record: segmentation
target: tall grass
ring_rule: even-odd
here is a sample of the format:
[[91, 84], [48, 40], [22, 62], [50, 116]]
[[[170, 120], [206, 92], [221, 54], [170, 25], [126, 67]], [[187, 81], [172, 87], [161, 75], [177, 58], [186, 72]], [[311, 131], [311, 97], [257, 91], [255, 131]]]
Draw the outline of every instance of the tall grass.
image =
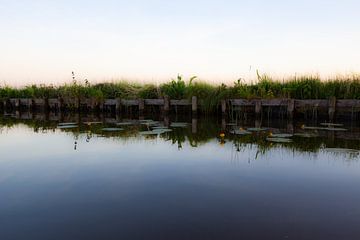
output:
[[47, 85], [31, 85], [20, 88], [14, 88], [10, 86], [0, 86], [0, 98], [44, 98], [71, 97], [86, 98], [93, 97], [98, 99], [111, 98], [136, 99], [137, 98], [163, 98], [165, 95], [172, 99], [189, 99], [193, 96], [197, 96], [205, 106], [214, 107], [221, 99], [230, 98], [243, 98], [247, 99], [262, 98], [285, 98], [308, 99], [327, 99], [331, 97], [335, 97], [339, 99], [360, 99], [360, 76], [355, 75], [348, 77], [339, 77], [332, 79], [322, 80], [317, 76], [307, 76], [295, 77], [281, 81], [273, 79], [267, 75], [262, 75], [258, 73], [258, 78], [256, 82], [248, 83], [244, 80], [240, 79], [233, 83], [228, 85], [222, 84], [216, 85], [201, 81], [194, 77], [186, 80], [180, 75], [168, 82], [160, 85], [132, 83], [123, 81], [119, 82], [90, 84], [87, 80], [80, 82], [74, 78], [72, 83], [59, 86]]

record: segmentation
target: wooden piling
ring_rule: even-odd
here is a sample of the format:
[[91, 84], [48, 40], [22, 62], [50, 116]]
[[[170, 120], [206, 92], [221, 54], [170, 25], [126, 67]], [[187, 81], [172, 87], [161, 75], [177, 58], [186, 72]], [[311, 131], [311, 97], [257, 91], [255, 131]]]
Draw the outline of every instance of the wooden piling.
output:
[[121, 99], [120, 98], [116, 98], [116, 104], [115, 109], [116, 107], [116, 112], [117, 114], [121, 113]]
[[287, 105], [287, 115], [288, 119], [293, 119], [295, 106], [295, 103], [294, 99], [289, 99]]
[[144, 113], [145, 105], [144, 99], [138, 99], [139, 114], [142, 115]]
[[221, 112], [224, 117], [226, 114], [226, 100], [221, 100]]
[[195, 96], [192, 97], [192, 103], [191, 101], [192, 107], [192, 113], [196, 114], [197, 112], [197, 97]]
[[165, 96], [164, 99], [164, 112], [167, 113], [170, 111], [170, 101], [168, 96]]
[[329, 120], [331, 123], [334, 119], [335, 114], [336, 110], [336, 99], [335, 97], [331, 97], [329, 100], [328, 107]]
[[257, 100], [255, 103], [255, 115], [257, 118], [261, 116], [262, 106], [261, 100]]

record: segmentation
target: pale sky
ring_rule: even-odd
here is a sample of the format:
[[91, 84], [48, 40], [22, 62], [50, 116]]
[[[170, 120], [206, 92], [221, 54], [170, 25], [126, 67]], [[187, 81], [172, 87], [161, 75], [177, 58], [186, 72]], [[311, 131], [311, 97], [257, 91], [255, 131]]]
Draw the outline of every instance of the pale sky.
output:
[[79, 79], [88, 78], [91, 82], [106, 80], [123, 79], [158, 82], [168, 80], [179, 73], [187, 76], [196, 75], [201, 79], [213, 82], [231, 82], [241, 77], [248, 79], [255, 77], [255, 70], [279, 77], [297, 74], [319, 74], [323, 76], [360, 73], [360, 0], [354, 0], [211, 0], [174, 0], [170, 1], [158, 0], [104, 0], [100, 1], [82, 0], [0, 0], [0, 84], [23, 85], [31, 83], [57, 83], [71, 80], [71, 72], [75, 71]]

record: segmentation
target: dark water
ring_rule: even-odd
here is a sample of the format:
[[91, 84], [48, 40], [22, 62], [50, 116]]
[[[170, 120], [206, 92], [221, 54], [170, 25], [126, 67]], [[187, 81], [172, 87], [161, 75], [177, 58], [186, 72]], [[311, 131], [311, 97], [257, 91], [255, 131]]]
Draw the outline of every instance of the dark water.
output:
[[[41, 117], [26, 121], [3, 115], [0, 122], [0, 239], [173, 239], [360, 239], [360, 166], [358, 149], [360, 149], [359, 131], [354, 123], [344, 125], [349, 131], [305, 130], [300, 127], [303, 123], [260, 123], [270, 128], [263, 132], [255, 132], [250, 135], [238, 136], [230, 134], [229, 130], [251, 127], [251, 120], [246, 126], [239, 122], [237, 127], [226, 125], [218, 119], [190, 119], [187, 126], [173, 128], [172, 132], [156, 135], [140, 135], [139, 131], [149, 130], [146, 125], [135, 125], [125, 126], [123, 132], [104, 132], [103, 127], [114, 127], [117, 119], [100, 118], [106, 125], [82, 125], [73, 129], [57, 129], [58, 121], [49, 121]], [[315, 137], [292, 137], [291, 143], [272, 143], [266, 140], [270, 133], [311, 132]], [[79, 116], [65, 121], [77, 120], [84, 121]], [[170, 119], [165, 121], [166, 126], [171, 123]]]

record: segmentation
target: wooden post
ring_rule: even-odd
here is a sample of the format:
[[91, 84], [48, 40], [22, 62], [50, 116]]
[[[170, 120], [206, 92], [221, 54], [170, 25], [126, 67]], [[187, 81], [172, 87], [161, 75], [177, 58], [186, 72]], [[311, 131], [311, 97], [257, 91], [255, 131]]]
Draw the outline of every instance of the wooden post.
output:
[[43, 108], [44, 106], [44, 112], [48, 112], [49, 108], [49, 103], [48, 98], [44, 98], [44, 102], [43, 100], [44, 104]]
[[222, 117], [221, 124], [221, 129], [222, 131], [226, 131], [226, 121], [225, 117]]
[[257, 118], [261, 116], [262, 105], [261, 100], [257, 100], [256, 102], [255, 100], [255, 114]]
[[15, 99], [15, 109], [18, 110], [20, 109], [20, 99]]
[[329, 100], [328, 107], [329, 120], [331, 123], [334, 119], [336, 108], [336, 97], [331, 97]]
[[287, 113], [288, 119], [293, 119], [295, 106], [295, 101], [294, 99], [290, 99], [288, 100], [287, 109]]
[[58, 97], [58, 103], [59, 101], [58, 109], [57, 109], [60, 113], [63, 109], [63, 99], [60, 97]]
[[192, 98], [192, 111], [195, 115], [197, 112], [197, 98], [198, 97], [194, 96]]
[[116, 114], [122, 113], [121, 112], [121, 99], [120, 98], [116, 98]]
[[221, 112], [224, 117], [226, 114], [226, 100], [221, 100]]
[[6, 100], [3, 100], [3, 104], [4, 112], [7, 112], [8, 108], [9, 108], [8, 99], [4, 99]]
[[141, 116], [144, 112], [145, 104], [144, 99], [138, 99], [139, 113]]
[[165, 96], [164, 99], [164, 112], [167, 113], [170, 111], [170, 101], [168, 96]]

